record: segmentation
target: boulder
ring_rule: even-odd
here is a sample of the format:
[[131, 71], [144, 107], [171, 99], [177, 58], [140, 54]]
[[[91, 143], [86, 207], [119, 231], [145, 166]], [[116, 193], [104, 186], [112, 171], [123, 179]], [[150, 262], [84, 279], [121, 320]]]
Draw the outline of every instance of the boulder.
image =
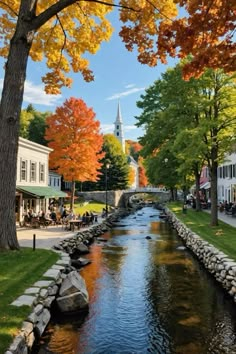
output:
[[77, 271], [71, 271], [66, 277], [63, 281], [59, 293], [59, 297], [57, 298], [57, 302], [59, 309], [63, 312], [72, 312], [80, 310], [85, 308], [88, 306], [89, 298], [84, 279], [79, 275]]
[[66, 313], [75, 312], [84, 309], [88, 307], [88, 298], [81, 292], [77, 292], [72, 294], [61, 297], [58, 298], [57, 301], [58, 306], [61, 312]]
[[77, 247], [77, 251], [78, 250], [80, 254], [85, 254], [89, 253], [89, 249], [88, 246], [82, 243]]

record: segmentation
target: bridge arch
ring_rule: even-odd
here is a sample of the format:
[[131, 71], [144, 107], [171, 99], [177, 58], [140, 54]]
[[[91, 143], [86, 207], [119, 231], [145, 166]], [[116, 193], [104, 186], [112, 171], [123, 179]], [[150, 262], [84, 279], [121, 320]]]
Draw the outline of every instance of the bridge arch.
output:
[[[157, 196], [161, 202], [167, 201], [170, 197], [170, 193], [163, 188], [138, 188], [134, 189], [120, 190], [112, 191], [108, 190], [107, 192], [107, 196], [108, 204], [114, 207], [118, 207], [127, 208], [128, 206], [130, 197], [137, 194], [151, 194]], [[106, 199], [106, 192], [104, 191], [89, 191], [87, 192], [78, 192], [77, 194], [82, 196], [87, 200], [94, 200], [99, 201], [105, 203]]]

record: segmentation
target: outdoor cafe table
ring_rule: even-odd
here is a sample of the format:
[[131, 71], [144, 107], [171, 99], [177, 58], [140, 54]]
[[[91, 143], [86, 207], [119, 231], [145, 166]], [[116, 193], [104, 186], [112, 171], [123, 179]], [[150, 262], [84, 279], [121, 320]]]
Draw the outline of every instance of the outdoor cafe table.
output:
[[76, 225], [77, 226], [79, 230], [82, 225], [82, 220], [71, 220], [69, 221], [70, 227], [69, 229], [72, 231], [74, 231]]

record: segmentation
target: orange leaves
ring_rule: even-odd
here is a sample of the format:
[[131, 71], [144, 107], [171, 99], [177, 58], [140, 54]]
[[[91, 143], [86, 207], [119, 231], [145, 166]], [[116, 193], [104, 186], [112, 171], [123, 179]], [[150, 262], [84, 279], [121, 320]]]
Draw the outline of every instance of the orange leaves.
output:
[[50, 166], [62, 174], [67, 181], [96, 181], [98, 176], [98, 170], [101, 165], [98, 161], [103, 157], [103, 153], [101, 153], [103, 138], [99, 131], [100, 127], [100, 123], [95, 120], [95, 114], [92, 109], [87, 107], [85, 103], [82, 99], [71, 98], [66, 100], [63, 106], [57, 108], [55, 114], [54, 114], [47, 118], [47, 124], [48, 126], [45, 137], [49, 142], [48, 146], [54, 149], [50, 156]]
[[[8, 57], [9, 44], [15, 32], [16, 28], [21, 29], [18, 33], [20, 38], [34, 35], [30, 56], [35, 61], [45, 60], [50, 72], [42, 78], [46, 86], [46, 91], [55, 94], [60, 93], [62, 86], [71, 86], [71, 79], [67, 77], [70, 70], [81, 73], [85, 81], [93, 81], [93, 74], [89, 67], [89, 61], [84, 57], [86, 53], [95, 54], [99, 49], [102, 42], [110, 39], [113, 29], [111, 23], [106, 17], [115, 7], [120, 6], [120, 20], [123, 24], [120, 35], [126, 47], [130, 51], [137, 49], [138, 60], [143, 64], [154, 66], [160, 61], [166, 64], [168, 56], [184, 58], [190, 55], [194, 58], [192, 62], [184, 67], [184, 72], [186, 79], [192, 75], [199, 76], [207, 66], [213, 68], [222, 68], [227, 72], [236, 70], [236, 62], [235, 55], [236, 51], [235, 36], [236, 6], [235, 0], [118, 0], [115, 6], [113, 1], [109, 2], [65, 0], [59, 0], [37, 1], [29, 0], [25, 6], [20, 6], [23, 0], [9, 0], [5, 2], [0, 2], [0, 38], [2, 45], [0, 49], [0, 56]], [[19, 17], [19, 8], [26, 10]], [[177, 4], [180, 11], [178, 16], [177, 9]], [[184, 11], [185, 15], [181, 16]]]
[[166, 53], [158, 47], [159, 27], [160, 23], [169, 23], [177, 14], [176, 6], [173, 0], [151, 1], [131, 1], [125, 0], [119, 2], [124, 6], [130, 6], [133, 10], [122, 9], [120, 13], [120, 18], [124, 25], [120, 31], [120, 35], [125, 43], [127, 49], [132, 51], [136, 45], [138, 53], [138, 60], [142, 63], [151, 66], [156, 66], [158, 59], [164, 62], [166, 59]]
[[133, 168], [131, 167], [129, 167], [129, 176], [128, 174], [129, 185], [130, 187], [134, 184], [135, 180], [135, 172]]
[[145, 168], [143, 165], [143, 161], [144, 161], [142, 157], [139, 157], [138, 164], [139, 162], [139, 186], [142, 187], [146, 187], [148, 184], [148, 180], [146, 175]]
[[[156, 65], [159, 60], [165, 64], [168, 56], [184, 58], [190, 55], [194, 58], [191, 63], [186, 64], [183, 71], [186, 79], [192, 76], [199, 76], [206, 67], [217, 68], [222, 68], [225, 72], [236, 71], [236, 65], [235, 22], [236, 20], [236, 4], [235, 0], [219, 0], [211, 1], [207, 0], [143, 1], [131, 1], [125, 0], [120, 3], [126, 6], [131, 6], [136, 11], [123, 9], [120, 17], [121, 21], [125, 24], [122, 28], [120, 34], [128, 50], [132, 51], [137, 45], [138, 55], [138, 60], [142, 63], [152, 66]], [[175, 4], [184, 7], [186, 13], [186, 17], [180, 16], [177, 19]]]
[[181, 5], [185, 7], [189, 14], [188, 18], [183, 21], [179, 19], [174, 21], [168, 28], [172, 33], [175, 48], [180, 48], [178, 55], [181, 59], [190, 54], [193, 56], [193, 60], [184, 67], [184, 75], [187, 79], [192, 76], [199, 77], [206, 67], [217, 68], [221, 68], [226, 72], [235, 71], [236, 67], [236, 61], [235, 57], [236, 49], [235, 41], [233, 37], [234, 33], [236, 17], [236, 5], [235, 1], [229, 0], [219, 0], [213, 1], [205, 0], [201, 1], [197, 0], [186, 1], [182, 0]]

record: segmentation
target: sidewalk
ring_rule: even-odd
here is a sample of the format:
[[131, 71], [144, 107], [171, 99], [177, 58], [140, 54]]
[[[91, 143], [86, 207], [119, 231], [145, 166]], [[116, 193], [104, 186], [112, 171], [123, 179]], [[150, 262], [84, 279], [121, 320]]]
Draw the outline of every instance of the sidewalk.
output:
[[87, 227], [83, 227], [82, 229], [78, 230], [76, 229], [74, 232], [65, 230], [61, 225], [52, 225], [45, 228], [22, 228], [17, 225], [17, 238], [19, 243], [21, 247], [33, 247], [33, 236], [35, 233], [36, 244], [36, 248], [47, 249], [51, 249], [55, 245], [59, 244], [61, 240], [72, 237], [80, 231], [85, 231], [96, 225], [100, 225], [103, 220], [104, 219], [98, 218], [98, 222], [97, 222], [92, 225]]
[[[218, 210], [218, 219], [222, 221], [227, 224], [228, 224], [236, 228], [236, 217], [233, 217], [230, 215], [225, 214], [225, 212], [219, 212]], [[204, 211], [209, 213], [210, 215], [210, 210], [204, 210]]]

